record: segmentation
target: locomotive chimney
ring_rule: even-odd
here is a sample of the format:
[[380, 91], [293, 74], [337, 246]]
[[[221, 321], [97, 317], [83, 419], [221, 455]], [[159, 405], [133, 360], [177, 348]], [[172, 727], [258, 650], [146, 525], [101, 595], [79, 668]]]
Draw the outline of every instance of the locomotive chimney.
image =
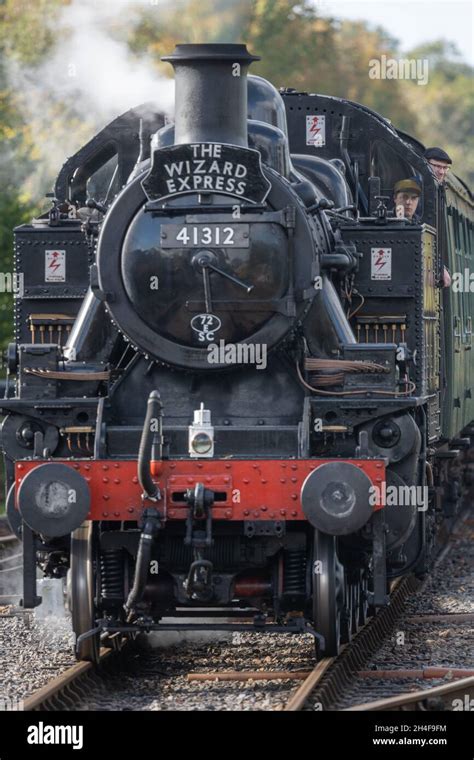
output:
[[178, 44], [171, 55], [162, 57], [162, 61], [169, 61], [175, 69], [175, 144], [206, 142], [218, 142], [247, 147], [247, 73], [250, 63], [260, 59], [250, 54], [244, 44]]

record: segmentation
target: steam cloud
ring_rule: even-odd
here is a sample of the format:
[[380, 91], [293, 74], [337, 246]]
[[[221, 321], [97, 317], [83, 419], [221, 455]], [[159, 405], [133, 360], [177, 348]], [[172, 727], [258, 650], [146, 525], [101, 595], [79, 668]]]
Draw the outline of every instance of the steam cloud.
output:
[[121, 18], [121, 26], [127, 30], [136, 26], [140, 18], [139, 11], [148, 8], [166, 7], [166, 2], [157, 3], [144, 0], [103, 0], [99, 3], [94, 0], [73, 0], [72, 4], [65, 7], [58, 21], [54, 22], [55, 30], [59, 25], [59, 36], [62, 31], [62, 41], [56, 49], [53, 58], [45, 63], [41, 72], [41, 79], [50, 86], [52, 92], [62, 97], [70, 97], [72, 93], [79, 96], [86, 112], [95, 116], [96, 120], [107, 119], [143, 102], [154, 102], [160, 109], [169, 113], [172, 109], [174, 88], [173, 81], [160, 76], [153, 61], [148, 57], [135, 58], [130, 51], [125, 39], [117, 39], [113, 34], [114, 23]]
[[127, 43], [127, 37], [140, 21], [144, 13], [165, 14], [170, 4], [167, 0], [72, 0], [71, 4], [51, 14], [50, 22], [56, 43], [49, 57], [35, 69], [19, 66], [11, 62], [8, 68], [9, 84], [21, 106], [25, 121], [31, 126], [33, 144], [32, 158], [36, 164], [36, 169], [23, 188], [33, 197], [39, 197], [50, 188], [52, 180], [65, 159], [74, 152], [108, 122], [120, 113], [144, 103], [168, 115], [173, 113], [174, 81], [161, 76], [153, 59], [145, 55], [138, 57], [132, 53]]

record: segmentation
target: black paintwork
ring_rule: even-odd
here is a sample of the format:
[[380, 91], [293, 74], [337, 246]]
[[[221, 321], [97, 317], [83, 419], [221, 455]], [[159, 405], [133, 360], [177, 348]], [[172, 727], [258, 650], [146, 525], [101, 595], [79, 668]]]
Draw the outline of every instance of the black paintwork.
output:
[[[16, 346], [9, 349], [9, 386], [2, 407], [7, 415], [2, 432], [8, 488], [13, 484], [13, 461], [33, 456], [40, 441], [53, 457], [137, 458], [148, 395], [158, 388], [163, 406], [163, 457], [188, 458], [188, 430], [194, 411], [204, 402], [214, 425], [216, 456], [225, 458], [386, 457], [388, 468], [387, 483], [425, 485], [427, 462], [435, 467], [434, 450], [441, 442], [440, 401], [445, 363], [440, 367], [440, 281], [446, 242], [444, 213], [439, 192], [417, 142], [397, 133], [385, 118], [358, 104], [326, 96], [277, 91], [258, 77], [250, 79], [247, 101], [246, 71], [251, 59], [244, 46], [190, 46], [179, 46], [171, 59], [177, 75], [176, 123], [168, 125], [152, 107], [134, 109], [116, 119], [65, 164], [58, 177], [52, 211], [33, 224], [16, 229], [16, 268], [25, 274], [25, 291], [15, 299]], [[313, 562], [313, 529], [307, 524], [249, 521], [213, 526], [214, 543], [207, 555], [215, 570], [214, 604], [230, 605], [236, 577], [247, 569], [262, 571], [272, 594], [251, 603], [307, 612], [311, 594], [310, 570]], [[205, 252], [221, 271], [210, 272], [210, 297], [221, 324], [217, 339], [267, 345], [267, 367], [210, 365], [191, 328], [194, 316], [210, 312], [197, 251], [160, 245], [163, 224], [235, 223], [235, 204], [240, 204], [240, 221], [248, 225], [250, 245], [238, 249], [218, 248]], [[158, 161], [150, 159], [148, 146], [151, 133], [156, 157], [167, 157], [174, 144], [222, 143], [236, 146], [229, 151], [244, 164], [247, 148], [258, 151], [262, 162], [261, 187], [271, 184], [270, 193], [241, 198], [209, 193], [164, 198]], [[362, 572], [370, 554], [375, 558], [375, 601], [384, 603], [387, 567], [392, 575], [424, 566], [438, 498], [432, 492], [429, 514], [385, 512], [339, 542], [338, 551], [351, 572]], [[177, 602], [192, 605], [182, 585], [194, 556], [180, 524], [159, 532], [153, 555], [162, 567], [158, 581], [144, 590], [145, 607], [157, 617]], [[101, 523], [103, 600], [109, 610], [122, 605], [121, 589], [110, 586], [110, 578], [124, 578], [131, 585], [140, 536], [138, 524]], [[377, 361], [388, 369], [383, 375], [348, 376], [322, 394], [309, 392], [299, 380], [295, 369], [307, 358]], [[422, 226], [394, 219], [390, 212], [393, 183], [414, 173], [423, 181]], [[43, 541], [24, 525], [25, 607], [37, 604], [33, 574], [35, 542], [52, 558], [59, 545]], [[67, 282], [45, 282], [45, 250], [65, 250]], [[371, 248], [392, 249], [392, 279], [372, 279]], [[306, 115], [326, 117], [326, 142], [321, 148], [306, 144]], [[73, 372], [92, 373], [107, 370], [107, 379], [73, 380]], [[84, 449], [85, 441], [66, 430], [82, 426], [92, 438], [90, 451]], [[221, 274], [225, 273], [253, 287], [250, 294]], [[69, 341], [49, 339], [60, 325]], [[160, 282], [156, 293], [145, 285], [155, 274]], [[407, 396], [403, 377], [407, 372], [415, 388]], [[59, 546], [61, 568], [68, 560], [64, 543]], [[241, 77], [231, 76], [232, 64], [240, 63]], [[379, 205], [375, 195], [388, 196], [387, 207]], [[71, 379], [54, 378], [57, 371], [69, 372]], [[383, 436], [393, 435], [393, 443], [382, 447]], [[31, 369], [53, 372], [39, 378]], [[308, 384], [312, 373], [302, 371]]]

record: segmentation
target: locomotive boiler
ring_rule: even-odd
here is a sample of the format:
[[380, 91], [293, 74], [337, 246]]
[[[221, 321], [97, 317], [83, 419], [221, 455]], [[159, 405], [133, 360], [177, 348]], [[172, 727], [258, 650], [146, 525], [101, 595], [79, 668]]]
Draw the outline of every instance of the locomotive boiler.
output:
[[[49, 576], [66, 578], [78, 658], [97, 660], [101, 638], [166, 628], [200, 627], [179, 618], [214, 618], [211, 628], [313, 633], [319, 654], [334, 655], [375, 609], [388, 603], [390, 579], [411, 571], [426, 572], [437, 523], [459, 509], [466, 480], [465, 453], [471, 445], [473, 410], [469, 396], [452, 412], [449, 400], [453, 374], [446, 357], [460, 357], [446, 348], [440, 288], [443, 260], [449, 253], [440, 190], [415, 140], [401, 135], [381, 116], [348, 101], [275, 88], [263, 78], [247, 76], [253, 57], [242, 44], [179, 45], [170, 57], [176, 80], [175, 116], [170, 123], [154, 108], [133, 109], [117, 119], [65, 163], [58, 178], [49, 213], [16, 229], [15, 262], [25, 284], [15, 303], [15, 341], [8, 349], [9, 386], [4, 401], [2, 443], [6, 465], [9, 519], [24, 544], [24, 606], [37, 605], [36, 564]], [[392, 180], [417, 172], [423, 183], [423, 225], [393, 216], [386, 201]], [[472, 195], [453, 180], [451, 190], [472, 216]], [[448, 299], [445, 312], [457, 307]]]

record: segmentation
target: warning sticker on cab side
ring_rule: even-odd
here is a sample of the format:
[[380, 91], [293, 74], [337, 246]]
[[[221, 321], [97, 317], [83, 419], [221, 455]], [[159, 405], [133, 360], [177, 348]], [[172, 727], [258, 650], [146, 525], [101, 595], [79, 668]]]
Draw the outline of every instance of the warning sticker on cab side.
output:
[[371, 280], [392, 280], [392, 248], [371, 248]]
[[306, 144], [317, 147], [323, 147], [326, 143], [326, 134], [325, 115], [306, 115]]
[[45, 282], [66, 282], [66, 250], [45, 250]]

